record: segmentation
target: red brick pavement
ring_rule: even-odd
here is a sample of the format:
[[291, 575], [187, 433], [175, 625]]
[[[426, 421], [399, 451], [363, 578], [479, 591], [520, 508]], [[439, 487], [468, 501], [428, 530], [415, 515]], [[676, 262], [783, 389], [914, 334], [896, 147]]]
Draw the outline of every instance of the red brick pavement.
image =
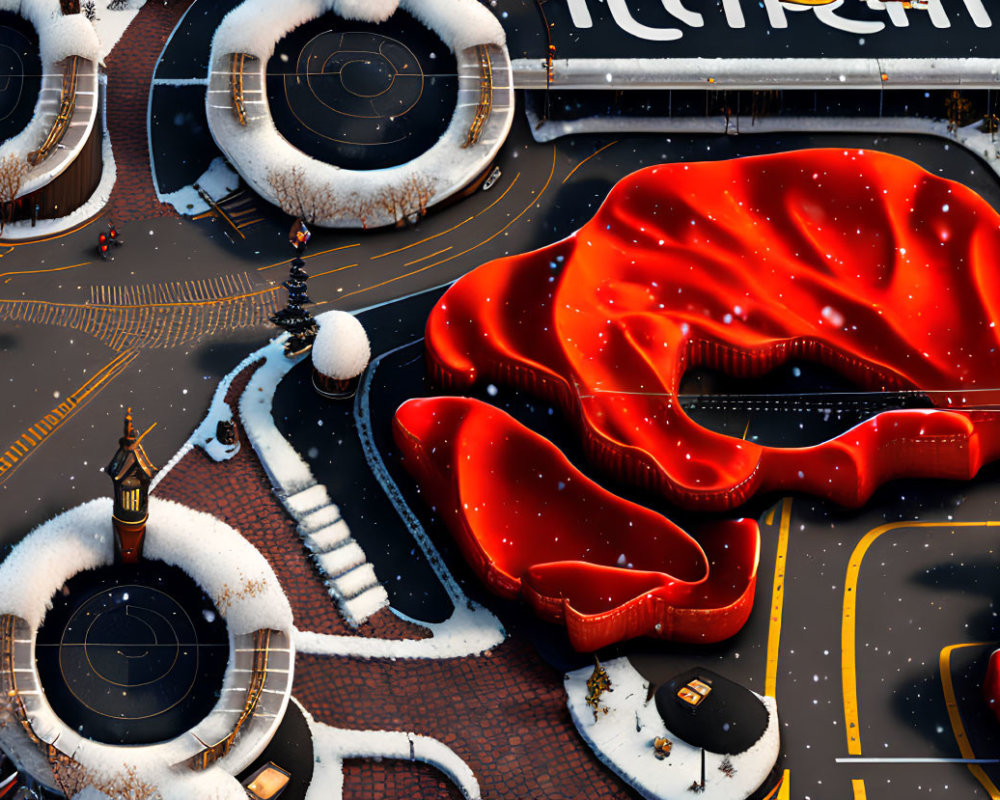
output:
[[[636, 798], [584, 745], [569, 716], [561, 675], [544, 664], [530, 646], [512, 638], [483, 657], [441, 660], [368, 660], [297, 655], [293, 693], [317, 720], [346, 729], [406, 730], [440, 739], [464, 759], [479, 780], [483, 798], [498, 800]], [[344, 794], [345, 800], [371, 797], [371, 786]]]
[[[296, 628], [323, 633], [398, 639], [419, 639], [430, 635], [427, 630], [399, 619], [387, 609], [383, 609], [356, 630], [349, 628], [342, 618], [303, 546], [294, 522], [274, 496], [270, 482], [241, 430], [241, 450], [232, 460], [219, 463], [212, 461], [198, 447], [189, 453], [168, 473], [155, 490], [156, 495], [214, 515], [238, 530], [266, 556], [291, 602]], [[259, 364], [253, 364], [235, 378], [225, 398], [232, 408]]]
[[343, 769], [344, 781], [343, 798], [365, 798], [371, 800], [462, 800], [462, 793], [435, 768], [420, 762], [393, 760], [376, 761], [372, 760], [345, 760]]
[[[568, 714], [561, 675], [546, 665], [527, 643], [512, 638], [485, 655], [461, 659], [367, 659], [297, 654], [293, 693], [317, 720], [341, 728], [360, 730], [404, 730], [436, 738], [451, 747], [473, 770], [487, 800], [564, 800], [638, 797], [606, 769], [583, 743]], [[244, 439], [240, 453], [228, 462], [214, 463], [197, 449], [183, 458], [157, 487], [156, 494], [213, 514], [240, 530], [270, 561], [292, 604], [296, 627], [304, 630], [396, 638], [426, 635], [425, 629], [406, 624], [385, 610], [355, 632], [347, 628], [305, 554], [294, 525], [271, 491], [271, 486], [250, 445]], [[459, 793], [435, 768], [403, 761], [352, 761], [345, 762], [344, 800], [458, 799]], [[226, 399], [232, 407], [258, 365], [252, 365], [235, 379]]]
[[150, 87], [156, 62], [172, 30], [193, 0], [175, 0], [166, 6], [156, 0], [150, 0], [140, 11], [106, 60], [108, 76], [107, 121], [117, 168], [117, 181], [108, 207], [114, 219], [124, 221], [176, 215], [172, 207], [158, 202], [153, 186], [148, 146], [147, 111]]

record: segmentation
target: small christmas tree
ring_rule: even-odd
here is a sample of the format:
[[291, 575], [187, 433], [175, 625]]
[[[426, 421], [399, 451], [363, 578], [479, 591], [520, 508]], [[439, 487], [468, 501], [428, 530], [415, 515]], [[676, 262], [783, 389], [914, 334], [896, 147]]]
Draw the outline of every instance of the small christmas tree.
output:
[[299, 219], [293, 228], [289, 239], [297, 254], [290, 264], [289, 278], [282, 284], [288, 292], [288, 305], [270, 317], [271, 322], [290, 334], [285, 346], [285, 355], [292, 357], [308, 351], [311, 347], [319, 328], [311, 315], [303, 306], [312, 303], [307, 293], [306, 286], [308, 275], [303, 268], [305, 264], [302, 258], [309, 236], [308, 230]]

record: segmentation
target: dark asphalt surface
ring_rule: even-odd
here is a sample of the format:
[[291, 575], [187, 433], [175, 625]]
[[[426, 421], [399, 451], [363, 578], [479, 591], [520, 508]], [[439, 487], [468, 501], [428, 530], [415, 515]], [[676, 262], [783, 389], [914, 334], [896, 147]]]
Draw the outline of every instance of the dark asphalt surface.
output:
[[38, 39], [33, 27], [18, 15], [8, 12], [0, 12], [0, 142], [12, 137], [22, 131], [30, 121], [34, 113], [41, 82], [41, 65]]
[[115, 565], [79, 573], [66, 582], [67, 592], [57, 593], [38, 633], [35, 654], [40, 680], [52, 709], [65, 724], [91, 739], [114, 745], [133, 745], [168, 741], [195, 726], [216, 703], [230, 656], [228, 628], [209, 597], [183, 571], [159, 561], [143, 561], [136, 565]]
[[381, 25], [364, 24], [329, 13], [298, 28], [279, 41], [267, 66], [268, 102], [277, 130], [296, 147], [314, 158], [348, 169], [375, 169], [391, 167], [411, 161], [432, 146], [448, 128], [457, 100], [457, 68], [454, 56], [440, 38], [405, 12], [398, 12]]

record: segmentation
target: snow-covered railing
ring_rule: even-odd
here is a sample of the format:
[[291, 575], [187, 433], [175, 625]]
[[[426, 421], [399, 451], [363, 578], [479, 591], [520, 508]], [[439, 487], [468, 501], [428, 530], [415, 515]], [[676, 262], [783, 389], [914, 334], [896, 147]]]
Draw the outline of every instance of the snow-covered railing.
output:
[[724, 116], [620, 117], [602, 115], [570, 120], [541, 120], [529, 105], [527, 113], [533, 138], [540, 142], [548, 142], [564, 136], [610, 133], [714, 134], [766, 134], [800, 132], [835, 134], [853, 133], [930, 135], [956, 142], [984, 161], [995, 172], [1000, 176], [1000, 139], [983, 129], [980, 119], [967, 126], [952, 130], [947, 121], [912, 117], [823, 117], [773, 116], [750, 119], [734, 116], [727, 122]]
[[[277, 42], [293, 29], [331, 10], [349, 18], [380, 22], [396, 9], [388, 2], [370, 3], [370, 14], [363, 5], [351, 0], [246, 0], [222, 20], [213, 40], [206, 109], [209, 127], [216, 144], [248, 184], [269, 203], [280, 204], [270, 184], [270, 174], [302, 174], [305, 194], [313, 187], [332, 188], [337, 198], [348, 198], [315, 223], [331, 227], [376, 227], [396, 224], [401, 220], [384, 198], [408, 185], [430, 185], [429, 197], [422, 210], [461, 191], [490, 165], [512, 126], [514, 110], [511, 67], [502, 27], [495, 17], [475, 0], [399, 0], [398, 6], [437, 33], [456, 56], [458, 68], [458, 100], [448, 127], [438, 141], [422, 154], [405, 164], [383, 169], [349, 170], [314, 159], [294, 147], [277, 131], [267, 103], [264, 70]], [[243, 66], [246, 125], [240, 124], [231, 89], [233, 53], [256, 57], [256, 64]], [[490, 111], [477, 126], [483, 77], [478, 47], [488, 47], [490, 94]], [[473, 127], [481, 129], [477, 143], [464, 146]]]

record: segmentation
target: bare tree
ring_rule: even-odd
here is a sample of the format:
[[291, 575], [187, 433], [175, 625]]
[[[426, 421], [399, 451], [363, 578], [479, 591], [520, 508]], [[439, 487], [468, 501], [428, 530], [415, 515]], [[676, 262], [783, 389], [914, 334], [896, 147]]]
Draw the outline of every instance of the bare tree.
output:
[[433, 194], [433, 186], [431, 181], [421, 174], [412, 174], [406, 183], [408, 217], [414, 213], [425, 216], [431, 198]]
[[300, 167], [294, 167], [289, 170], [270, 169], [268, 173], [268, 182], [282, 210], [294, 217], [302, 219], [311, 225], [319, 219], [333, 217], [338, 213], [338, 209], [333, 192], [329, 186], [305, 180], [305, 171]]
[[355, 193], [351, 197], [347, 204], [350, 211], [360, 222], [363, 229], [367, 229], [369, 223], [375, 212], [375, 205], [371, 199], [361, 194]]
[[11, 153], [0, 160], [0, 210], [0, 234], [2, 234], [5, 227], [12, 219], [14, 210], [14, 201], [17, 197], [29, 169], [29, 165], [23, 156]]
[[416, 222], [419, 217], [425, 215], [433, 192], [433, 183], [421, 174], [414, 174], [401, 182], [384, 186], [374, 198], [374, 205], [379, 209], [397, 225], [401, 225], [407, 222]]

